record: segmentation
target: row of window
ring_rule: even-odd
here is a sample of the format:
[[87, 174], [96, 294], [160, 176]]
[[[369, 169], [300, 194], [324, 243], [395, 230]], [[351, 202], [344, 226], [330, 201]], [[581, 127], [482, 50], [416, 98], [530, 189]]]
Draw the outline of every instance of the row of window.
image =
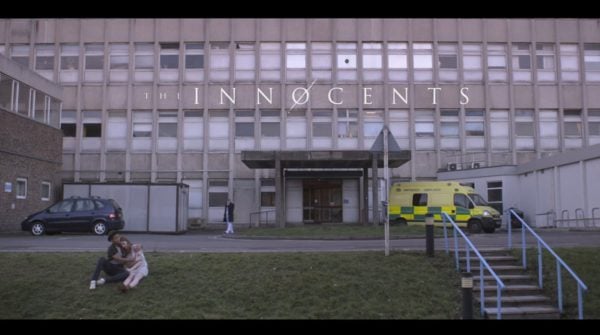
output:
[[59, 125], [61, 102], [53, 97], [49, 96], [44, 93], [1, 73], [0, 74], [0, 109], [8, 110], [53, 126], [58, 127]]
[[[27, 193], [28, 187], [28, 178], [16, 178], [15, 190], [16, 198], [19, 199], [27, 199], [28, 191]], [[42, 181], [40, 185], [40, 193], [42, 201], [49, 201], [51, 197], [51, 183], [46, 181]]]
[[[517, 109], [512, 117], [508, 110], [491, 110], [487, 116], [484, 109], [442, 109], [437, 113], [433, 110], [415, 110], [411, 126], [408, 110], [389, 110], [389, 129], [402, 147], [408, 148], [411, 133], [416, 140], [416, 149], [429, 150], [435, 148], [436, 132], [442, 139], [440, 149], [459, 149], [463, 145], [471, 149], [484, 149], [487, 130], [485, 123], [489, 123], [489, 137], [494, 149], [509, 149], [512, 133], [516, 137], [519, 149], [534, 149], [534, 138], [541, 138], [543, 149], [559, 149], [559, 138], [580, 140], [566, 145], [570, 147], [583, 147], [582, 137], [591, 137], [590, 144], [600, 143], [600, 110], [595, 109], [587, 110], [587, 116], [580, 110], [540, 110], [536, 116], [534, 110]], [[132, 151], [152, 151], [152, 138], [157, 137], [157, 151], [177, 151], [179, 137], [182, 141], [184, 151], [197, 151], [203, 149], [204, 137], [208, 136], [209, 150], [228, 150], [230, 135], [229, 110], [208, 110], [208, 134], [204, 132], [205, 119], [202, 111], [184, 111], [181, 128], [178, 124], [177, 111], [158, 111], [156, 121], [151, 111], [132, 111], [131, 124], [127, 120], [126, 110], [108, 111], [107, 121], [103, 124], [101, 111], [83, 111], [81, 118], [81, 149], [95, 151], [100, 149], [102, 137], [106, 137], [106, 150], [111, 151], [125, 151], [130, 138]], [[233, 134], [236, 150], [255, 149], [255, 138], [260, 139], [262, 148], [276, 149], [280, 147], [280, 138], [285, 126], [287, 146], [298, 139], [301, 147], [308, 137], [313, 139], [313, 147], [332, 147], [331, 137], [337, 137], [339, 144], [348, 148], [358, 148], [358, 138], [361, 134], [365, 140], [364, 145], [368, 147], [384, 126], [384, 112], [380, 110], [366, 110], [361, 114], [355, 109], [340, 109], [335, 116], [332, 110], [312, 110], [312, 121], [308, 122], [305, 110], [294, 110], [287, 117], [285, 122], [281, 122], [280, 110], [261, 110], [259, 122], [255, 119], [255, 112], [250, 110], [235, 110]], [[64, 150], [74, 150], [78, 124], [75, 111], [62, 111], [61, 126], [65, 138], [63, 145]], [[461, 144], [461, 137], [466, 138], [467, 144]]]
[[[579, 81], [581, 68], [585, 71], [585, 81], [600, 81], [600, 43], [583, 43], [583, 58], [578, 44], [528, 43], [487, 43], [438, 43], [435, 49], [433, 43], [408, 42], [366, 42], [360, 43], [338, 42], [286, 43], [222, 42], [162, 43], [110, 43], [106, 45], [101, 43], [77, 44], [60, 44], [58, 62], [59, 82], [76, 82], [82, 80], [88, 82], [103, 81], [106, 52], [109, 72], [109, 82], [129, 81], [127, 69], [134, 69], [134, 81], [144, 82], [153, 81], [156, 67], [160, 70], [158, 80], [162, 82], [179, 81], [180, 61], [185, 69], [183, 81], [204, 81], [205, 52], [209, 54], [209, 81], [230, 81], [230, 66], [234, 73], [233, 81], [254, 81], [257, 67], [261, 81], [281, 81], [283, 68], [285, 81], [307, 81], [307, 68], [311, 80], [332, 81], [335, 67], [338, 81], [358, 81], [357, 69], [362, 70], [362, 80], [367, 81], [384, 81], [384, 71], [390, 81], [409, 81], [409, 68], [415, 81], [431, 82], [434, 78], [434, 69], [439, 81], [483, 81], [483, 70], [487, 68], [488, 81], [508, 81], [508, 70], [512, 68], [512, 80], [528, 82], [533, 80], [532, 74], [535, 69], [537, 81], [556, 81], [559, 74], [562, 81]], [[31, 67], [51, 80], [55, 80], [54, 76], [56, 48], [54, 44], [36, 44], [32, 54], [29, 45], [12, 44], [9, 51], [10, 58], [26, 66], [30, 66], [30, 54], [35, 58]], [[80, 79], [79, 68], [84, 69], [84, 77]], [[5, 53], [4, 46], [0, 46], [0, 53]]]

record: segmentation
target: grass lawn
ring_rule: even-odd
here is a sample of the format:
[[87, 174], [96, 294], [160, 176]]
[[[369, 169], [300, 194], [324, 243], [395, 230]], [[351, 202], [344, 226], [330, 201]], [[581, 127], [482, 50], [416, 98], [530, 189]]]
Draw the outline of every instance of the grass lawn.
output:
[[393, 252], [387, 257], [381, 252], [354, 252], [350, 253], [311, 253], [215, 254], [193, 253], [188, 254], [146, 253], [150, 274], [138, 287], [125, 294], [118, 292], [116, 284], [106, 284], [93, 291], [88, 290], [90, 276], [97, 259], [102, 253], [0, 253], [0, 319], [258, 319], [460, 319], [461, 298], [459, 274], [454, 270], [452, 259], [440, 253], [434, 258], [427, 258], [421, 253], [407, 253]]
[[[580, 278], [588, 287], [588, 291], [583, 292], [584, 319], [600, 319], [600, 248], [558, 248], [554, 250]], [[565, 314], [563, 318], [573, 319], [578, 317], [577, 300], [577, 286], [576, 282], [566, 270], [562, 267], [563, 305]], [[553, 303], [556, 307], [558, 300], [556, 262], [555, 258], [548, 252], [544, 250], [543, 255], [544, 290], [553, 299]], [[528, 269], [537, 281], [538, 262], [537, 261], [537, 249], [528, 249], [527, 254], [528, 264]], [[521, 248], [517, 251], [514, 251], [515, 255], [521, 260]]]
[[[384, 238], [384, 226], [335, 224], [326, 224], [310, 225], [295, 226], [283, 228], [273, 227], [265, 227], [242, 229], [236, 230], [236, 234], [244, 236], [266, 236], [279, 237], [302, 238], [336, 239], [361, 238]], [[413, 237], [411, 238], [425, 237], [425, 228], [423, 225], [419, 226], [415, 225], [390, 225], [390, 238]], [[439, 237], [443, 236], [443, 228], [435, 227], [434, 234]], [[453, 233], [449, 229], [448, 234]]]

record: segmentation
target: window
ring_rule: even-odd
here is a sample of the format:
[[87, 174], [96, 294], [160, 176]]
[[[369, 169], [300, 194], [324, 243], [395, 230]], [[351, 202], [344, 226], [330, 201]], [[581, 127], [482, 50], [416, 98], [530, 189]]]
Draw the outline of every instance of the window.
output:
[[178, 116], [177, 111], [158, 111], [158, 129], [157, 150], [164, 152], [172, 152], [177, 150], [177, 145], [178, 127], [177, 120]]
[[488, 204], [497, 210], [501, 213], [503, 212], [502, 197], [502, 181], [493, 181], [487, 182], [488, 194]]
[[235, 127], [235, 137], [254, 137], [254, 123], [250, 122], [236, 122]]
[[493, 151], [505, 151], [509, 149], [511, 136], [510, 132], [509, 111], [505, 110], [490, 110], [490, 143]]
[[135, 81], [140, 82], [144, 82], [153, 81], [154, 69], [154, 45], [151, 43], [135, 43], [135, 53], [134, 64], [135, 70], [134, 77]]
[[332, 115], [332, 110], [312, 110], [312, 148], [330, 148], [332, 145], [332, 139], [333, 133], [332, 128], [333, 124]]
[[379, 110], [364, 110], [363, 134], [365, 138], [373, 138], [373, 141], [377, 137], [383, 128], [384, 119], [383, 115], [383, 111]]
[[555, 62], [555, 57], [554, 44], [546, 43], [536, 43], [536, 57], [537, 79], [539, 81], [556, 81]]
[[337, 134], [339, 139], [338, 142], [338, 146], [342, 148], [357, 148], [358, 144], [358, 111], [349, 109], [339, 109], [338, 111]]
[[586, 81], [600, 81], [600, 43], [584, 43], [584, 55], [585, 73], [585, 77]]
[[12, 108], [13, 84], [13, 79], [7, 76], [0, 72], [0, 109], [3, 109], [11, 112]]
[[91, 82], [101, 82], [103, 79], [104, 57], [104, 44], [85, 44], [85, 63], [84, 67], [85, 69], [84, 80]]
[[564, 135], [567, 137], [582, 137], [583, 135], [582, 127], [581, 110], [564, 110]]
[[281, 57], [281, 43], [260, 43], [260, 77], [261, 81], [280, 81]]
[[343, 81], [353, 81], [357, 80], [357, 75], [356, 71], [357, 67], [357, 47], [356, 43], [337, 43], [337, 72], [338, 80]]
[[460, 138], [459, 109], [440, 109], [440, 143], [441, 149], [450, 150], [456, 150], [460, 148]]
[[115, 43], [110, 45], [110, 59], [109, 57], [110, 65], [110, 81], [115, 82], [123, 82], [128, 80], [129, 58], [129, 45], [125, 43]]
[[254, 81], [255, 77], [255, 44], [248, 42], [237, 42], [235, 52], [235, 81]]
[[440, 81], [458, 81], [458, 67], [457, 44], [447, 44], [439, 43], [438, 46], [438, 55], [439, 73], [439, 77]]
[[229, 142], [229, 112], [226, 110], [209, 110], [209, 124], [208, 128], [209, 132], [209, 151], [227, 151]]
[[[589, 110], [588, 111], [588, 133], [590, 137], [600, 137], [600, 110], [596, 109], [591, 109]], [[598, 139], [590, 139], [590, 144], [597, 144]]]
[[408, 71], [407, 48], [407, 43], [388, 43], [388, 73], [390, 81], [408, 81]]
[[184, 151], [201, 150], [203, 146], [203, 132], [204, 128], [203, 115], [203, 111], [199, 110], [195, 110], [191, 111], [184, 111], [183, 133]]
[[82, 136], [85, 138], [98, 138], [102, 136], [101, 111], [83, 111], [83, 121], [82, 119], [83, 127], [83, 132]]
[[466, 195], [462, 194], [454, 194], [454, 206], [465, 208], [473, 208], [473, 206], [471, 202]]
[[531, 81], [531, 67], [532, 69], [531, 58], [530, 43], [512, 43], [512, 58], [513, 80], [516, 81]]
[[[219, 207], [224, 208], [225, 205], [228, 198], [228, 180], [212, 179], [209, 182], [209, 207]], [[222, 218], [222, 211], [221, 213], [220, 213]]]
[[363, 43], [362, 45], [363, 53], [362, 57], [363, 75], [363, 81], [383, 81], [383, 74], [382, 70], [383, 66], [382, 51], [382, 43]]
[[414, 78], [415, 81], [426, 81], [430, 82], [433, 81], [433, 64], [432, 43], [413, 43], [413, 56]]
[[44, 201], [49, 201], [51, 196], [51, 183], [49, 182], [41, 182], [41, 192], [40, 190], [41, 196], [41, 200]]
[[153, 117], [151, 111], [133, 111], [132, 122], [132, 151], [147, 151], [151, 150], [151, 142], [153, 127]]
[[63, 110], [61, 113], [61, 129], [63, 133], [63, 137], [75, 137], [76, 135], [76, 111], [70, 110]]
[[332, 77], [332, 43], [325, 43], [315, 42], [311, 44], [312, 78], [314, 79], [327, 81], [331, 81]]
[[415, 193], [414, 195], [413, 193], [412, 204], [414, 206], [427, 206], [428, 198], [428, 194], [424, 193]]
[[210, 81], [228, 81], [229, 79], [230, 56], [229, 53], [229, 42], [210, 42]]
[[61, 44], [60, 67], [60, 74], [59, 78], [61, 82], [77, 82], [79, 79], [79, 51], [80, 53], [79, 45], [73, 44]]
[[409, 114], [407, 110], [389, 110], [389, 129], [395, 138], [400, 148], [409, 148], [409, 137], [411, 133], [409, 130]]
[[539, 135], [542, 149], [558, 149], [558, 140], [559, 136], [558, 133], [558, 110], [539, 110]]
[[11, 56], [10, 58], [14, 61], [28, 68], [29, 66], [29, 52], [30, 48], [29, 45], [12, 45], [11, 48]]
[[44, 75], [48, 79], [52, 80], [53, 76], [54, 64], [54, 59], [55, 53], [53, 44], [38, 44], [35, 48], [36, 55], [35, 62], [35, 70], [42, 70], [42, 71], [46, 70], [51, 72], [50, 78]]
[[106, 149], [110, 151], [123, 151], [126, 149], [127, 131], [127, 120], [126, 111], [122, 110], [113, 110], [108, 112], [108, 116], [106, 134]]
[[204, 57], [204, 43], [185, 43], [185, 81], [203, 81]]
[[487, 55], [488, 67], [488, 76], [490, 81], [507, 81], [507, 77], [506, 72], [507, 72], [506, 49], [506, 44], [488, 44], [487, 49], [488, 57]]
[[515, 134], [517, 138], [515, 139], [516, 149], [523, 151], [530, 150], [534, 150], [535, 146], [534, 139], [534, 114], [533, 110], [515, 110]]
[[17, 178], [16, 185], [16, 198], [19, 199], [26, 199], [27, 197], [27, 179], [25, 178]]
[[288, 113], [286, 120], [286, 144], [287, 148], [292, 149], [302, 149], [306, 148], [307, 128], [307, 124], [306, 111], [301, 109], [294, 109]]
[[286, 43], [286, 81], [304, 81], [306, 77], [306, 43]]
[[261, 206], [264, 207], [274, 207], [275, 205], [275, 183], [274, 179], [261, 179]]
[[415, 113], [415, 125], [416, 147], [417, 150], [434, 150], [434, 139], [435, 135], [434, 128], [434, 111], [430, 110], [416, 110]]
[[280, 127], [281, 119], [279, 110], [260, 110], [261, 120], [261, 137], [273, 137], [280, 138]]
[[479, 44], [463, 44], [463, 73], [465, 81], [481, 81], [483, 78], [482, 70], [483, 66], [482, 61], [482, 46]]
[[160, 43], [160, 56], [159, 67], [160, 65], [159, 80], [162, 82], [171, 82], [178, 81], [179, 77], [179, 43]]
[[560, 48], [561, 79], [564, 81], [579, 81], [579, 47], [575, 44], [560, 44], [559, 48]]

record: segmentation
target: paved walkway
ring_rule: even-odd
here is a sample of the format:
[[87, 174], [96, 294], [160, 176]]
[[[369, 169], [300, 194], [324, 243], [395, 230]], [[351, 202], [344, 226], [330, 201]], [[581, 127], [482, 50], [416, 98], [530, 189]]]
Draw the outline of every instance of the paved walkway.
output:
[[[218, 233], [205, 233], [189, 232], [179, 235], [125, 233], [134, 243], [142, 243], [147, 252], [203, 252], [207, 253], [248, 252], [334, 252], [357, 251], [384, 251], [384, 240], [304, 240], [244, 238], [238, 235], [231, 237], [222, 235]], [[61, 234], [49, 236], [35, 237], [26, 232], [11, 234], [0, 234], [0, 252], [104, 252], [108, 245], [106, 237], [87, 234]], [[600, 247], [600, 231], [575, 231], [539, 230], [538, 234], [552, 247], [570, 247], [585, 246]], [[478, 234], [469, 236], [478, 248], [499, 248], [507, 246], [507, 233], [500, 231], [493, 234]], [[421, 238], [413, 239], [398, 239], [389, 241], [391, 250], [425, 250], [425, 239]], [[435, 245], [436, 250], [444, 250], [444, 238], [436, 238]], [[520, 230], [513, 233], [513, 246], [520, 246]], [[536, 246], [533, 239], [530, 235], [527, 240], [528, 246]], [[453, 240], [449, 239], [450, 248], [453, 249]], [[459, 248], [464, 247], [461, 240]]]

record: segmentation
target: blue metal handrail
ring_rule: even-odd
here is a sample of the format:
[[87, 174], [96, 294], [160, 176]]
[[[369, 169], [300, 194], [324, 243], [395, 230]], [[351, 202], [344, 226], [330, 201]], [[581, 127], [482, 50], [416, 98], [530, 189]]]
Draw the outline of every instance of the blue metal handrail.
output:
[[502, 309], [501, 302], [501, 292], [505, 287], [504, 283], [490, 266], [470, 240], [467, 237], [458, 226], [446, 212], [441, 212], [442, 216], [446, 254], [449, 254], [446, 219], [452, 224], [453, 228], [454, 246], [456, 265], [458, 272], [460, 269], [458, 250], [458, 245], [457, 232], [462, 236], [466, 243], [466, 260], [467, 272], [470, 272], [470, 248], [473, 250], [480, 261], [480, 311], [481, 315], [484, 315], [485, 305], [484, 267], [486, 268], [496, 281], [497, 285], [497, 319], [501, 319], [501, 313]]
[[523, 268], [526, 269], [527, 267], [525, 233], [527, 229], [537, 240], [538, 258], [538, 284], [540, 288], [543, 288], [543, 274], [542, 270], [543, 266], [542, 259], [542, 245], [556, 258], [557, 272], [558, 307], [561, 314], [563, 310], [562, 283], [561, 272], [561, 266], [565, 268], [577, 282], [578, 286], [578, 315], [579, 319], [583, 319], [583, 291], [588, 289], [585, 284], [575, 273], [555, 252], [527, 223], [511, 209], [509, 210], [508, 225], [508, 229], [509, 233], [508, 238], [508, 245], [511, 249], [512, 241], [510, 215], [514, 215], [522, 224], [521, 232], [522, 240], [522, 248]]

